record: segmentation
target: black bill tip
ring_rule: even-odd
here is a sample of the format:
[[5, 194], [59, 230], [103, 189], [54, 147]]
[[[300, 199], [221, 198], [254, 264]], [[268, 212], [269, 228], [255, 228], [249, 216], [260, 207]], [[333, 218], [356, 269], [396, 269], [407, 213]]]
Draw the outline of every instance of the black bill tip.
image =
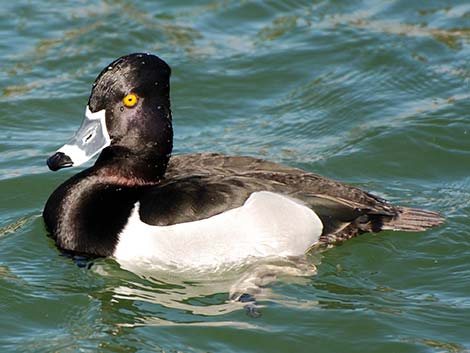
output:
[[59, 169], [73, 166], [73, 163], [69, 156], [68, 156], [62, 152], [56, 152], [56, 153], [47, 159], [47, 164], [50, 170], [55, 171], [59, 170]]

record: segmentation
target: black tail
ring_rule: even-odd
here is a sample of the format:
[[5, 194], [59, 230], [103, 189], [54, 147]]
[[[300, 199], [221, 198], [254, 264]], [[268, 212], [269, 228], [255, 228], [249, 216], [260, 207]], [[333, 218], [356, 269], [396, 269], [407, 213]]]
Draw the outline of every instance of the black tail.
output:
[[398, 210], [398, 215], [387, 221], [383, 223], [382, 230], [386, 230], [407, 231], [416, 232], [423, 231], [441, 224], [444, 222], [444, 219], [439, 213], [431, 211], [416, 209], [404, 207], [396, 207], [397, 212]]

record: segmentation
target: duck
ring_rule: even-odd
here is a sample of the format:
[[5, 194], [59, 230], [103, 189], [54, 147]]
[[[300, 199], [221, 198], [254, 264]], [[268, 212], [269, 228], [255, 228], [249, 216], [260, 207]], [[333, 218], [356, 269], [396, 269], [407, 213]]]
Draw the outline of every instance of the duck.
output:
[[135, 53], [119, 57], [100, 72], [93, 84], [82, 124], [72, 139], [47, 159], [47, 165], [52, 171], [81, 165], [99, 153], [95, 163], [62, 183], [47, 200], [43, 213], [46, 230], [59, 249], [68, 253], [97, 257], [111, 257], [122, 263], [141, 264], [146, 267], [156, 263], [178, 268], [215, 268], [261, 258], [302, 256], [315, 247], [336, 245], [364, 233], [375, 233], [388, 230], [418, 232], [440, 225], [445, 220], [438, 212], [393, 205], [381, 198], [355, 187], [319, 175], [254, 157], [208, 153], [172, 155], [173, 133], [170, 97], [170, 66], [158, 56], [147, 53]]

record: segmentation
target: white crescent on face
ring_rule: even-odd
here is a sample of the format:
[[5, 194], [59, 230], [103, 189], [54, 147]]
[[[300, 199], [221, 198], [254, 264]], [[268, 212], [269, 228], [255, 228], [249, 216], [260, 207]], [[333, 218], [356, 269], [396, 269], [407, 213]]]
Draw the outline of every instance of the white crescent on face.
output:
[[152, 226], [141, 221], [139, 214], [139, 203], [136, 204], [126, 226], [119, 235], [119, 241], [113, 256], [125, 267], [138, 265], [153, 266], [163, 265], [186, 268], [216, 268], [230, 264], [236, 264], [250, 258], [273, 256], [301, 256], [314, 244], [318, 241], [323, 229], [323, 225], [319, 217], [309, 208], [299, 201], [274, 192], [263, 191], [253, 193], [242, 206], [202, 220], [166, 226]]

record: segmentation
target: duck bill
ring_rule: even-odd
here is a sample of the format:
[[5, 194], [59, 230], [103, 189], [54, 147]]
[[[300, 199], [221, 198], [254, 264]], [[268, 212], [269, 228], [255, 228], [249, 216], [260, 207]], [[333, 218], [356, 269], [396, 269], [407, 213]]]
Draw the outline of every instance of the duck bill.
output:
[[55, 154], [48, 158], [47, 163], [50, 170], [55, 171], [63, 168], [79, 166], [89, 160], [103, 149], [110, 145], [110, 138], [106, 126], [104, 109], [93, 113], [87, 105], [85, 117], [79, 129], [68, 143], [55, 152]]

